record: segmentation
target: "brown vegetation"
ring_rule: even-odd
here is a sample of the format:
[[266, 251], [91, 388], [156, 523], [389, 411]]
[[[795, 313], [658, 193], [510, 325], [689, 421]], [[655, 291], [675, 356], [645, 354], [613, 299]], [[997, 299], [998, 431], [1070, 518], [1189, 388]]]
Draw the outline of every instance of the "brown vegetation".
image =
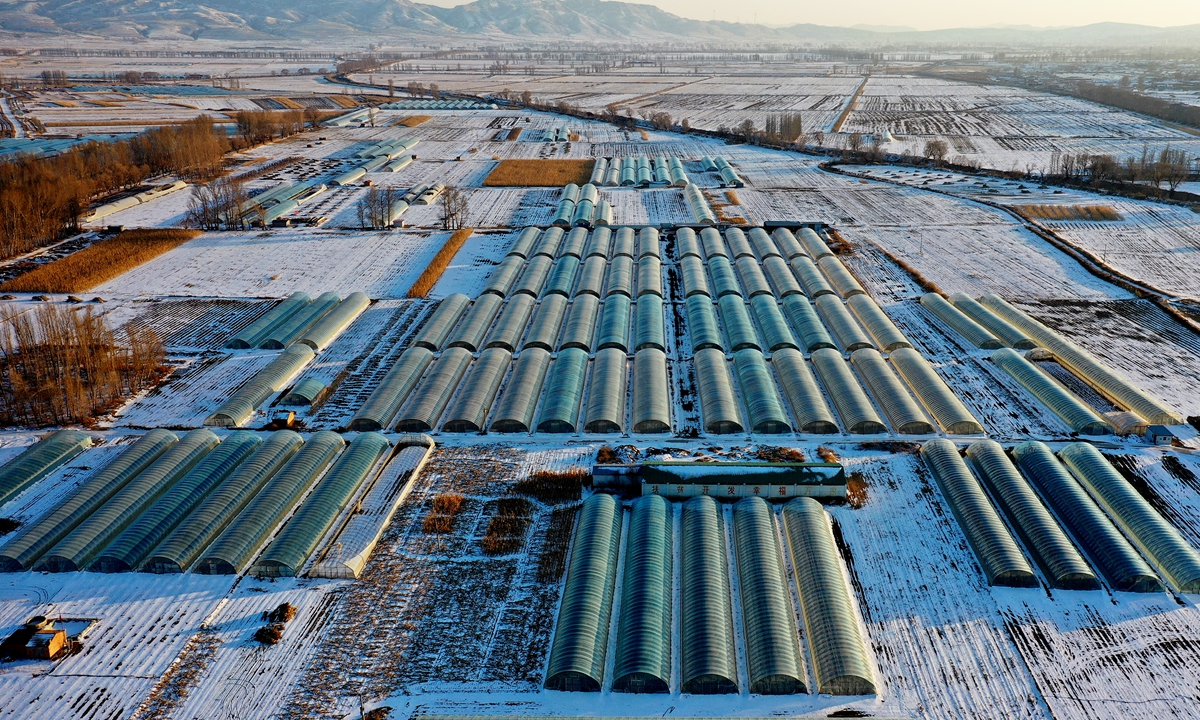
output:
[[754, 454], [756, 459], [761, 461], [777, 463], [800, 463], [805, 462], [805, 455], [800, 449], [794, 448], [763, 445], [758, 448]]
[[596, 160], [507, 159], [500, 162], [491, 172], [484, 181], [484, 186], [535, 187], [560, 187], [570, 183], [581, 185], [586, 184], [590, 178]]
[[591, 485], [593, 476], [584, 468], [577, 467], [566, 470], [541, 470], [533, 472], [529, 477], [516, 483], [514, 487], [514, 492], [549, 503], [576, 501], [582, 499], [582, 488]]
[[526, 533], [532, 518], [532, 503], [522, 498], [504, 498], [498, 501], [497, 513], [489, 522], [481, 546], [484, 553], [491, 556], [508, 554], [516, 551], [523, 545]]
[[201, 232], [194, 230], [168, 229], [128, 230], [99, 241], [75, 253], [43, 265], [0, 285], [0, 292], [39, 292], [72, 293], [83, 292], [114, 278], [198, 236]]
[[572, 506], [557, 508], [552, 511], [542, 552], [539, 558], [536, 579], [542, 583], [555, 583], [562, 579], [565, 572], [567, 552], [570, 544], [579, 510], [578, 504]]
[[294, 619], [297, 613], [297, 608], [289, 603], [285, 602], [279, 605], [267, 614], [267, 620], [272, 623], [284, 623], [289, 622]]
[[1061, 221], [1119, 221], [1123, 219], [1120, 213], [1110, 206], [1102, 205], [1058, 205], [1029, 204], [1014, 206], [1014, 210], [1028, 218]]
[[846, 240], [837, 229], [829, 228], [826, 232], [828, 239], [828, 245], [831, 251], [836, 255], [852, 255], [855, 251], [853, 244]]
[[424, 115], [411, 115], [400, 118], [393, 123], [394, 126], [415, 127], [433, 118], [432, 116]]
[[433, 288], [457, 253], [472, 233], [474, 228], [463, 228], [453, 232], [444, 245], [432, 259], [429, 264], [407, 292], [407, 298], [425, 298]]
[[847, 502], [853, 509], [860, 509], [866, 505], [868, 500], [868, 484], [865, 478], [861, 472], [856, 471], [850, 473], [847, 477]]
[[819, 445], [816, 452], [823, 462], [830, 463], [835, 463], [839, 462], [840, 458], [836, 451], [829, 447], [824, 445]]
[[740, 198], [735, 190], [728, 190], [724, 192], [726, 199], [730, 205], [739, 206], [743, 205]]
[[274, 623], [260, 628], [254, 634], [255, 640], [264, 645], [276, 645], [281, 639], [284, 626], [282, 623]]
[[450, 532], [455, 517], [462, 509], [464, 497], [456, 493], [441, 493], [435, 497], [429, 512], [424, 519], [422, 526], [422, 532], [429, 534], [444, 534]]
[[596, 461], [599, 464], [616, 464], [620, 463], [620, 459], [615, 450], [611, 446], [605, 445], [600, 447], [597, 452]]
[[522, 133], [523, 129], [521, 128], [513, 128], [508, 131], [507, 140], [510, 141], [517, 141]]
[[116, 336], [101, 316], [94, 315], [91, 308], [77, 309], [59, 305], [42, 305], [31, 311], [8, 304], [0, 309], [0, 425], [62, 425], [72, 423], [89, 423], [96, 417], [112, 409], [124, 398], [148, 388], [162, 377], [165, 352], [160, 340], [152, 330], [126, 325], [124, 344], [118, 344]]

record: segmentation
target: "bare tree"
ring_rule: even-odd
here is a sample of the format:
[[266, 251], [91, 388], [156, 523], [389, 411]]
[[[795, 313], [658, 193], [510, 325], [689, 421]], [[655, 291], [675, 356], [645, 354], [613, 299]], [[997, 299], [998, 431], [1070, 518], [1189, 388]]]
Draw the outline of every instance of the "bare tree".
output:
[[949, 151], [949, 147], [945, 141], [940, 139], [933, 139], [926, 142], [923, 153], [925, 157], [931, 161], [936, 165], [941, 165], [944, 161]]
[[468, 217], [468, 207], [467, 196], [461, 189], [454, 187], [447, 187], [440, 196], [442, 230], [457, 230], [467, 225]]
[[847, 149], [853, 153], [858, 153], [862, 151], [865, 141], [863, 134], [860, 132], [854, 132], [849, 135], [847, 139]]
[[206, 184], [194, 184], [185, 221], [186, 226], [200, 228], [205, 230], [232, 229], [242, 229], [246, 226], [243, 217], [249, 201], [243, 180], [228, 177], [218, 179]]
[[392, 187], [382, 188], [372, 185], [356, 205], [356, 211], [360, 227], [364, 229], [372, 229], [385, 228], [390, 225], [392, 217], [392, 208], [399, 199], [398, 193]]

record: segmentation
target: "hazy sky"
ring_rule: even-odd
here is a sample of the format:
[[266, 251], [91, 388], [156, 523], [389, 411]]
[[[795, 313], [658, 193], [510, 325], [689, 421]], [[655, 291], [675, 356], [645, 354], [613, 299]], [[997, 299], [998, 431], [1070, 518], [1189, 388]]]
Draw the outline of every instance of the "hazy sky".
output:
[[[1121, 22], [1162, 26], [1200, 24], [1200, 0], [1009, 0], [982, 2], [971, 0], [840, 0], [833, 2], [801, 2], [791, 0], [637, 0], [643, 3], [656, 5], [670, 12], [687, 17], [770, 24], [813, 23], [823, 25], [852, 26], [857, 24], [913, 27], [922, 30], [955, 27], [975, 27], [999, 24], [1047, 26], [1075, 26], [1101, 22]], [[443, 6], [461, 5], [468, 0], [417, 0]]]

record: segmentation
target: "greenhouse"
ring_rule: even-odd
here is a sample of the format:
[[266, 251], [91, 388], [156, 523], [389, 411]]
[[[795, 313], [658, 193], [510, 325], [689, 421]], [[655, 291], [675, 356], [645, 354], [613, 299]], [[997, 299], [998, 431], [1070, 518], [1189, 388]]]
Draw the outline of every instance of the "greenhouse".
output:
[[612, 253], [614, 259], [621, 256], [626, 256], [632, 261], [634, 258], [636, 239], [635, 231], [631, 228], [627, 227], [622, 227], [617, 230], [613, 238]]
[[528, 259], [532, 254], [533, 248], [542, 231], [535, 227], [526, 227], [521, 232], [510, 247], [508, 253], [509, 257], [514, 255], [518, 256], [523, 260]]
[[761, 350], [755, 330], [741, 295], [725, 295], [718, 300], [721, 322], [724, 329], [728, 348], [733, 352], [749, 348], [757, 350]]
[[656, 295], [642, 295], [637, 301], [634, 312], [633, 329], [633, 353], [650, 347], [665, 352], [665, 336], [662, 298]]
[[920, 300], [921, 304], [927, 309], [977, 348], [984, 349], [996, 349], [1005, 347], [1005, 343], [997, 337], [989, 330], [964, 313], [937, 293], [925, 293]]
[[805, 250], [808, 257], [815, 262], [825, 257], [830, 257], [834, 255], [823, 239], [812, 229], [807, 227], [802, 227], [796, 234], [798, 240]]
[[652, 257], [656, 259], [661, 259], [660, 250], [660, 238], [658, 230], [652, 227], [645, 227], [640, 230], [637, 235], [637, 258], [639, 262], [643, 259], [648, 257]]
[[139, 516], [150, 507], [171, 487], [194, 468], [219, 442], [217, 436], [207, 429], [192, 430], [168, 449], [144, 471], [113, 494], [111, 498], [81, 521], [34, 565], [34, 571], [73, 572], [82, 570], [115, 538]]
[[485, 335], [500, 311], [503, 301], [499, 296], [492, 294], [483, 294], [476, 299], [462, 320], [456, 326], [448, 339], [447, 348], [464, 348], [473, 353], [478, 351], [482, 345]]
[[273, 307], [235, 335], [225, 345], [226, 349], [250, 349], [258, 346], [275, 328], [284, 323], [296, 313], [311, 303], [311, 298], [303, 292], [296, 292], [280, 303]]
[[1086, 443], [1072, 443], [1061, 450], [1059, 456], [1063, 463], [1139, 549], [1155, 566], [1172, 587], [1182, 593], [1200, 593], [1200, 555], [1165, 518], [1149, 504], [1133, 486], [1121, 476], [1095, 447]]
[[153, 550], [141, 567], [143, 571], [157, 573], [182, 573], [191, 565], [205, 548], [216, 538], [263, 487], [296, 453], [304, 444], [303, 439], [294, 431], [282, 430], [273, 433], [224, 483], [211, 494]]
[[345, 330], [370, 304], [370, 298], [363, 292], [354, 292], [341, 301], [335, 308], [306, 330], [297, 341], [308, 346], [316, 352], [320, 352]]
[[47, 476], [92, 446], [93, 442], [89, 435], [75, 430], [65, 429], [56, 432], [40, 440], [0, 468], [0, 505], [8, 501]]
[[512, 353], [518, 349], [520, 339], [523, 335], [531, 317], [537, 300], [526, 293], [512, 297], [505, 305], [497, 321], [491, 330], [487, 343], [488, 348], [496, 347], [504, 349]]
[[751, 298], [750, 305], [766, 350], [770, 352], [785, 348], [799, 348], [773, 295], [758, 295]]
[[529, 433], [533, 425], [533, 417], [550, 362], [550, 352], [540, 348], [530, 348], [522, 351], [515, 362], [512, 374], [497, 405], [490, 428], [492, 432], [511, 433], [519, 432]]
[[796, 279], [794, 273], [784, 260], [778, 256], [766, 257], [762, 262], [762, 266], [768, 278], [776, 296], [783, 298], [795, 294], [801, 294], [803, 291]]
[[967, 458], [997, 504], [1053, 588], [1084, 590], [1100, 589], [1099, 582], [1087, 564], [1027, 483], [1016, 470], [1000, 445], [988, 438], [974, 441], [967, 449]]
[[693, 353], [706, 348], [714, 348], [723, 351], [723, 340], [711, 299], [706, 295], [697, 295], [686, 299], [687, 328], [691, 341], [691, 348]]
[[58, 504], [48, 513], [31, 522], [22, 525], [0, 550], [0, 572], [16, 572], [29, 570], [32, 564], [132, 480], [148, 468], [179, 439], [168, 430], [154, 429], [143, 435]]
[[872, 298], [864, 294], [852, 296], [846, 303], [874, 341], [877, 348], [883, 352], [890, 352], [899, 348], [912, 348], [911, 344]]
[[773, 353], [771, 362], [780, 385], [790, 405], [799, 432], [818, 434], [833, 434], [839, 432], [837, 424], [813, 375], [799, 350], [787, 348], [781, 348]]
[[446, 412], [443, 430], [451, 433], [482, 432], [485, 427], [486, 418], [498, 391], [511, 363], [512, 355], [507, 349], [492, 347], [481, 352], [452, 404]]
[[807, 692], [804, 682], [805, 674], [802, 668], [791, 600], [772, 510], [768, 503], [760, 497], [747, 497], [734, 504], [734, 541], [741, 600], [742, 622], [750, 693], [768, 695], [790, 694]]
[[699, 349], [694, 354], [694, 362], [697, 385], [703, 417], [705, 432], [716, 434], [742, 433], [744, 430], [739, 417], [738, 404], [734, 393], [724, 353], [721, 349]]
[[806, 637], [813, 662], [817, 693], [834, 695], [876, 695], [876, 687], [861, 628], [861, 623], [848, 587], [827, 513], [820, 503], [811, 498], [796, 498], [783, 507], [784, 528], [794, 567]]
[[681, 277], [685, 298], [689, 298], [694, 295], [703, 295], [707, 297], [712, 295], [709, 285], [703, 261], [693, 255], [688, 255], [681, 259], [679, 263]]
[[89, 566], [89, 570], [109, 573], [135, 570], [144, 558], [165, 538], [210, 494], [224, 483], [234, 472], [263, 442], [254, 432], [240, 431], [232, 434], [209, 453], [189, 472], [174, 484], [143, 512], [103, 550]]
[[745, 257], [756, 260], [753, 250], [743, 231], [735, 227], [731, 227], [726, 230], [724, 234], [729, 251], [729, 258], [735, 262], [739, 259]]
[[600, 692], [603, 683], [611, 614], [618, 561], [622, 521], [622, 508], [613, 497], [605, 494], [594, 494], [583, 503], [576, 525], [569, 564], [549, 659], [545, 687], [550, 690]]
[[526, 260], [518, 255], [508, 255], [500, 263], [492, 272], [488, 283], [483, 290], [484, 294], [493, 294], [503, 297], [507, 297], [516, 283], [517, 279], [525, 268]]
[[568, 255], [558, 259], [554, 264], [542, 291], [542, 296], [553, 294], [560, 294], [568, 297], [575, 283], [575, 279], [579, 269], [580, 263], [578, 258]]
[[1038, 587], [1038, 580], [977, 481], [971, 474], [954, 443], [941, 438], [937, 438], [924, 443], [920, 452], [936, 481], [975, 554], [989, 585], [1017, 587]]
[[194, 568], [195, 572], [206, 574], [239, 574], [250, 564], [260, 547], [271, 537], [275, 530], [333, 461], [346, 443], [336, 432], [320, 431], [311, 436], [282, 469], [272, 476], [259, 493], [255, 495], [210, 546], [203, 551]]
[[562, 349], [575, 347], [590, 352], [597, 321], [600, 306], [598, 298], [592, 295], [577, 296], [570, 305], [558, 349]]
[[288, 521], [251, 569], [251, 574], [262, 577], [295, 577], [317, 545], [372, 469], [391, 445], [380, 433], [362, 433], [355, 438]]
[[1038, 345], [1023, 332], [999, 317], [975, 300], [962, 293], [957, 293], [949, 296], [949, 302], [970, 319], [977, 323], [991, 333], [1004, 344], [1019, 350], [1034, 349]]
[[473, 358], [470, 350], [460, 347], [452, 347], [443, 352], [433, 363], [426, 376], [418, 386], [400, 414], [395, 425], [396, 432], [427, 432], [436, 427], [442, 414], [462, 379]]
[[433, 360], [433, 353], [425, 347], [411, 347], [404, 351], [383, 379], [348, 424], [348, 429], [354, 431], [378, 431], [389, 426], [404, 402]]
[[835, 294], [833, 289], [812, 260], [805, 255], [793, 257], [788, 263], [802, 286], [806, 295], [814, 301], [824, 295], [831, 295]]
[[632, 433], [658, 434], [670, 432], [670, 404], [666, 354], [659, 348], [645, 348], [635, 352], [633, 371]]
[[985, 432], [983, 427], [937, 374], [927, 361], [917, 351], [910, 348], [900, 348], [890, 354], [889, 359], [895, 369], [938, 424], [949, 434], [981, 434]]
[[699, 259], [703, 259], [698, 237], [693, 229], [684, 227], [676, 231], [675, 236], [676, 255], [680, 261], [689, 256], [695, 257]]
[[769, 434], [787, 433], [791, 430], [787, 416], [779, 401], [779, 397], [761, 352], [756, 349], [748, 348], [733, 352], [734, 367], [743, 400], [745, 404], [751, 432]]
[[311, 327], [329, 313], [340, 303], [341, 299], [337, 294], [330, 292], [322, 294], [315, 300], [294, 314], [284, 322], [271, 329], [258, 347], [265, 349], [283, 349], [300, 337]]
[[700, 231], [699, 237], [704, 253], [705, 258], [710, 261], [715, 257], [723, 257], [728, 260], [729, 256], [720, 232], [714, 228], [705, 228]]
[[836, 345], [807, 298], [800, 295], [790, 295], [783, 298], [783, 309], [796, 332], [804, 351], [810, 353], [816, 349], [825, 348], [836, 349]]
[[630, 325], [630, 298], [623, 295], [608, 295], [602, 308], [596, 343], [597, 350], [613, 347], [628, 351], [628, 340]]
[[306, 345], [297, 344], [289, 347], [250, 379], [211, 414], [204, 421], [205, 426], [230, 427], [240, 426], [252, 417], [256, 409], [274, 393], [283, 388], [289, 379], [302, 369], [316, 354]]
[[624, 427], [627, 367], [627, 357], [624, 351], [616, 348], [609, 348], [597, 352], [592, 371], [585, 418], [584, 432], [608, 434], [623, 432]]
[[682, 505], [681, 528], [681, 564], [680, 577], [681, 691], [692, 694], [728, 694], [737, 692], [737, 661], [733, 637], [732, 614], [723, 517], [720, 505], [709, 496], [698, 496], [687, 501]]
[[817, 260], [818, 267], [822, 270], [837, 293], [843, 298], [848, 299], [855, 295], [865, 294], [865, 290], [837, 257], [830, 255]]
[[615, 256], [609, 267], [606, 292], [606, 297], [614, 295], [623, 295], [631, 299], [633, 295], [633, 262], [630, 257], [623, 255]]
[[535, 348], [553, 351], [567, 311], [568, 303], [564, 296], [556, 294], [543, 298], [534, 314], [532, 323], [522, 345], [522, 349]]
[[449, 337], [451, 332], [460, 319], [467, 311], [471, 303], [471, 299], [466, 294], [456, 293], [446, 297], [440, 301], [435, 311], [430, 315], [414, 338], [410, 341], [410, 347], [423, 347], [434, 352], [441, 350], [443, 345]]
[[612, 239], [612, 231], [608, 228], [600, 228], [590, 232], [585, 251], [585, 257], [589, 259], [593, 257], [598, 257], [607, 259], [611, 247]]
[[702, 191], [694, 184], [689, 183], [684, 188], [684, 194], [692, 214], [694, 220], [697, 224], [708, 225], [715, 225], [718, 219], [705, 199]]
[[573, 297], [577, 298], [582, 295], [591, 295], [599, 298], [603, 290], [607, 266], [607, 262], [602, 256], [589, 256], [580, 270], [578, 280], [573, 293]]
[[1021, 386], [1028, 391], [1057, 416], [1074, 432], [1085, 435], [1103, 435], [1111, 433], [1112, 427], [1076, 395], [1065, 388], [1035, 365], [1010, 348], [1001, 348], [992, 353], [991, 360]]
[[811, 356], [812, 364], [831, 398], [844, 426], [849, 433], [858, 434], [879, 434], [886, 433], [887, 429], [838, 351], [826, 347], [812, 351]]
[[553, 260], [545, 255], [536, 255], [526, 263], [524, 271], [513, 288], [513, 293], [525, 293], [536, 297], [540, 296], [554, 264]]
[[708, 259], [706, 264], [712, 279], [712, 288], [715, 292], [717, 299], [730, 295], [741, 297], [741, 289], [731, 264], [726, 258], [719, 256]]
[[795, 257], [803, 255], [807, 255], [807, 253], [791, 231], [783, 227], [775, 229], [772, 233], [772, 237], [783, 259], [790, 262]]
[[585, 382], [588, 365], [588, 352], [575, 348], [560, 351], [553, 363], [546, 383], [545, 396], [538, 419], [537, 431], [547, 433], [575, 433]]
[[663, 295], [661, 262], [657, 257], [645, 256], [638, 261], [637, 272], [637, 294], [639, 298], [648, 294], [652, 294], [661, 298]]
[[852, 353], [851, 360], [869, 390], [883, 410], [895, 431], [900, 434], [931, 434], [935, 432], [934, 426], [929, 422], [921, 408], [912, 398], [902, 383], [892, 372], [881, 354], [873, 348], [863, 348]]
[[1090, 559], [1114, 588], [1121, 591], [1154, 593], [1162, 592], [1165, 588], [1155, 573], [1087, 493], [1070, 474], [1043, 442], [1024, 442], [1013, 448], [1013, 455], [1022, 473], [1036, 489]]
[[819, 296], [815, 301], [816, 309], [833, 335], [841, 346], [844, 352], [851, 353], [858, 349], [874, 347], [871, 341], [846, 309], [842, 301], [834, 295]]
[[737, 274], [741, 281], [747, 297], [752, 297], [763, 294], [771, 295], [773, 291], [764, 274], [758, 260], [751, 257], [740, 257], [735, 262]]
[[667, 693], [670, 689], [672, 663], [671, 659], [673, 586], [673, 509], [670, 503], [661, 497], [652, 495], [638, 498], [631, 503], [629, 527], [625, 542], [624, 573], [616, 642], [612, 690], [619, 692], [646, 693]]
[[751, 245], [760, 260], [765, 260], [766, 258], [774, 256], [782, 259], [782, 256], [771, 237], [765, 230], [760, 227], [753, 227], [746, 232]]

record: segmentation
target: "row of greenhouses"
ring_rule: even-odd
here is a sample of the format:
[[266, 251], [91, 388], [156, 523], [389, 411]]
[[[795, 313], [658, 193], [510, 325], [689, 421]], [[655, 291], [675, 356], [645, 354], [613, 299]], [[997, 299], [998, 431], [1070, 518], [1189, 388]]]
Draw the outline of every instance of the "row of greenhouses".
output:
[[1085, 435], [1103, 435], [1113, 431], [1113, 424], [1078, 396], [1016, 350], [1045, 349], [1060, 364], [1115, 405], [1149, 423], [1164, 424], [1180, 424], [1184, 421], [1181, 415], [1127, 381], [1095, 357], [995, 294], [988, 294], [977, 300], [963, 294], [954, 294], [947, 299], [931, 292], [921, 299], [921, 304], [979, 349], [993, 349], [991, 360], [1003, 371], [1040, 401], [1074, 432]]
[[[694, 497], [677, 507], [656, 494], [637, 498], [626, 511], [614, 497], [597, 493], [583, 504], [576, 528], [544, 686], [552, 690], [596, 692], [609, 687], [616, 692], [716, 694], [791, 694], [808, 692], [806, 658], [811, 658], [815, 686], [811, 692], [838, 695], [873, 695], [876, 687], [859, 615], [845, 575], [826, 510], [812, 498], [794, 499], [778, 510], [762, 498], [748, 497], [727, 508], [708, 496]], [[800, 643], [784, 552], [791, 558], [808, 654]], [[614, 605], [619, 605], [613, 658], [608, 658], [610, 620]], [[739, 686], [738, 654], [746, 656], [746, 687]], [[738, 603], [734, 606], [730, 566], [736, 567]], [[676, 591], [680, 600], [678, 624], [672, 616]], [[728, 557], [726, 535], [732, 530], [734, 554]], [[618, 569], [623, 573], [619, 599], [616, 595]], [[628, 514], [628, 528], [622, 539], [623, 515]]]
[[562, 228], [574, 227], [583, 228], [610, 226], [613, 221], [613, 209], [609, 202], [599, 198], [596, 186], [592, 182], [581, 186], [571, 183], [564, 187], [552, 218], [551, 225]]
[[700, 160], [702, 169], [707, 172], [714, 172], [719, 174], [722, 180], [722, 185], [737, 188], [744, 187], [744, 181], [726, 159], [720, 156], [714, 157], [705, 156]]
[[314, 300], [304, 292], [296, 292], [264, 313], [230, 339], [224, 347], [231, 349], [284, 349], [294, 344], [302, 344], [317, 352], [325, 348], [366, 309], [371, 301], [364, 292], [353, 292], [343, 300], [336, 293], [326, 292]]
[[1182, 593], [1200, 592], [1200, 555], [1137, 491], [1092, 444], [1072, 442], [1056, 454], [1042, 442], [1024, 442], [1008, 452], [993, 440], [979, 439], [966, 448], [965, 461], [955, 444], [941, 438], [928, 441], [920, 452], [965, 535], [989, 584], [1018, 587], [1038, 587], [1037, 567], [1049, 587], [1079, 590], [1100, 589], [1102, 579], [1114, 590], [1134, 592], [1161, 592], [1165, 585]]
[[[353, 553], [329, 561], [357, 573], [392, 513], [381, 512], [357, 520], [357, 525], [335, 525], [352, 499], [359, 495], [361, 507], [395, 508], [399, 482], [407, 481], [419, 467], [432, 443], [428, 438], [401, 438], [395, 453], [389, 453], [391, 443], [379, 433], [361, 433], [348, 444], [339, 434], [323, 430], [305, 439], [288, 429], [265, 435], [239, 430], [222, 439], [205, 428], [179, 435], [159, 428], [145, 433], [92, 475], [43, 516], [22, 526], [0, 549], [0, 571], [68, 571], [181, 573], [238, 574], [246, 571], [259, 576], [293, 576], [299, 574], [332, 527]], [[377, 483], [381, 461], [411, 446], [422, 448], [419, 458], [406, 457], [389, 481]]]
[[644, 156], [604, 157], [596, 159], [589, 182], [594, 185], [637, 187], [648, 187], [653, 185], [684, 187], [690, 184], [682, 162], [679, 158], [658, 156], [652, 158]]

